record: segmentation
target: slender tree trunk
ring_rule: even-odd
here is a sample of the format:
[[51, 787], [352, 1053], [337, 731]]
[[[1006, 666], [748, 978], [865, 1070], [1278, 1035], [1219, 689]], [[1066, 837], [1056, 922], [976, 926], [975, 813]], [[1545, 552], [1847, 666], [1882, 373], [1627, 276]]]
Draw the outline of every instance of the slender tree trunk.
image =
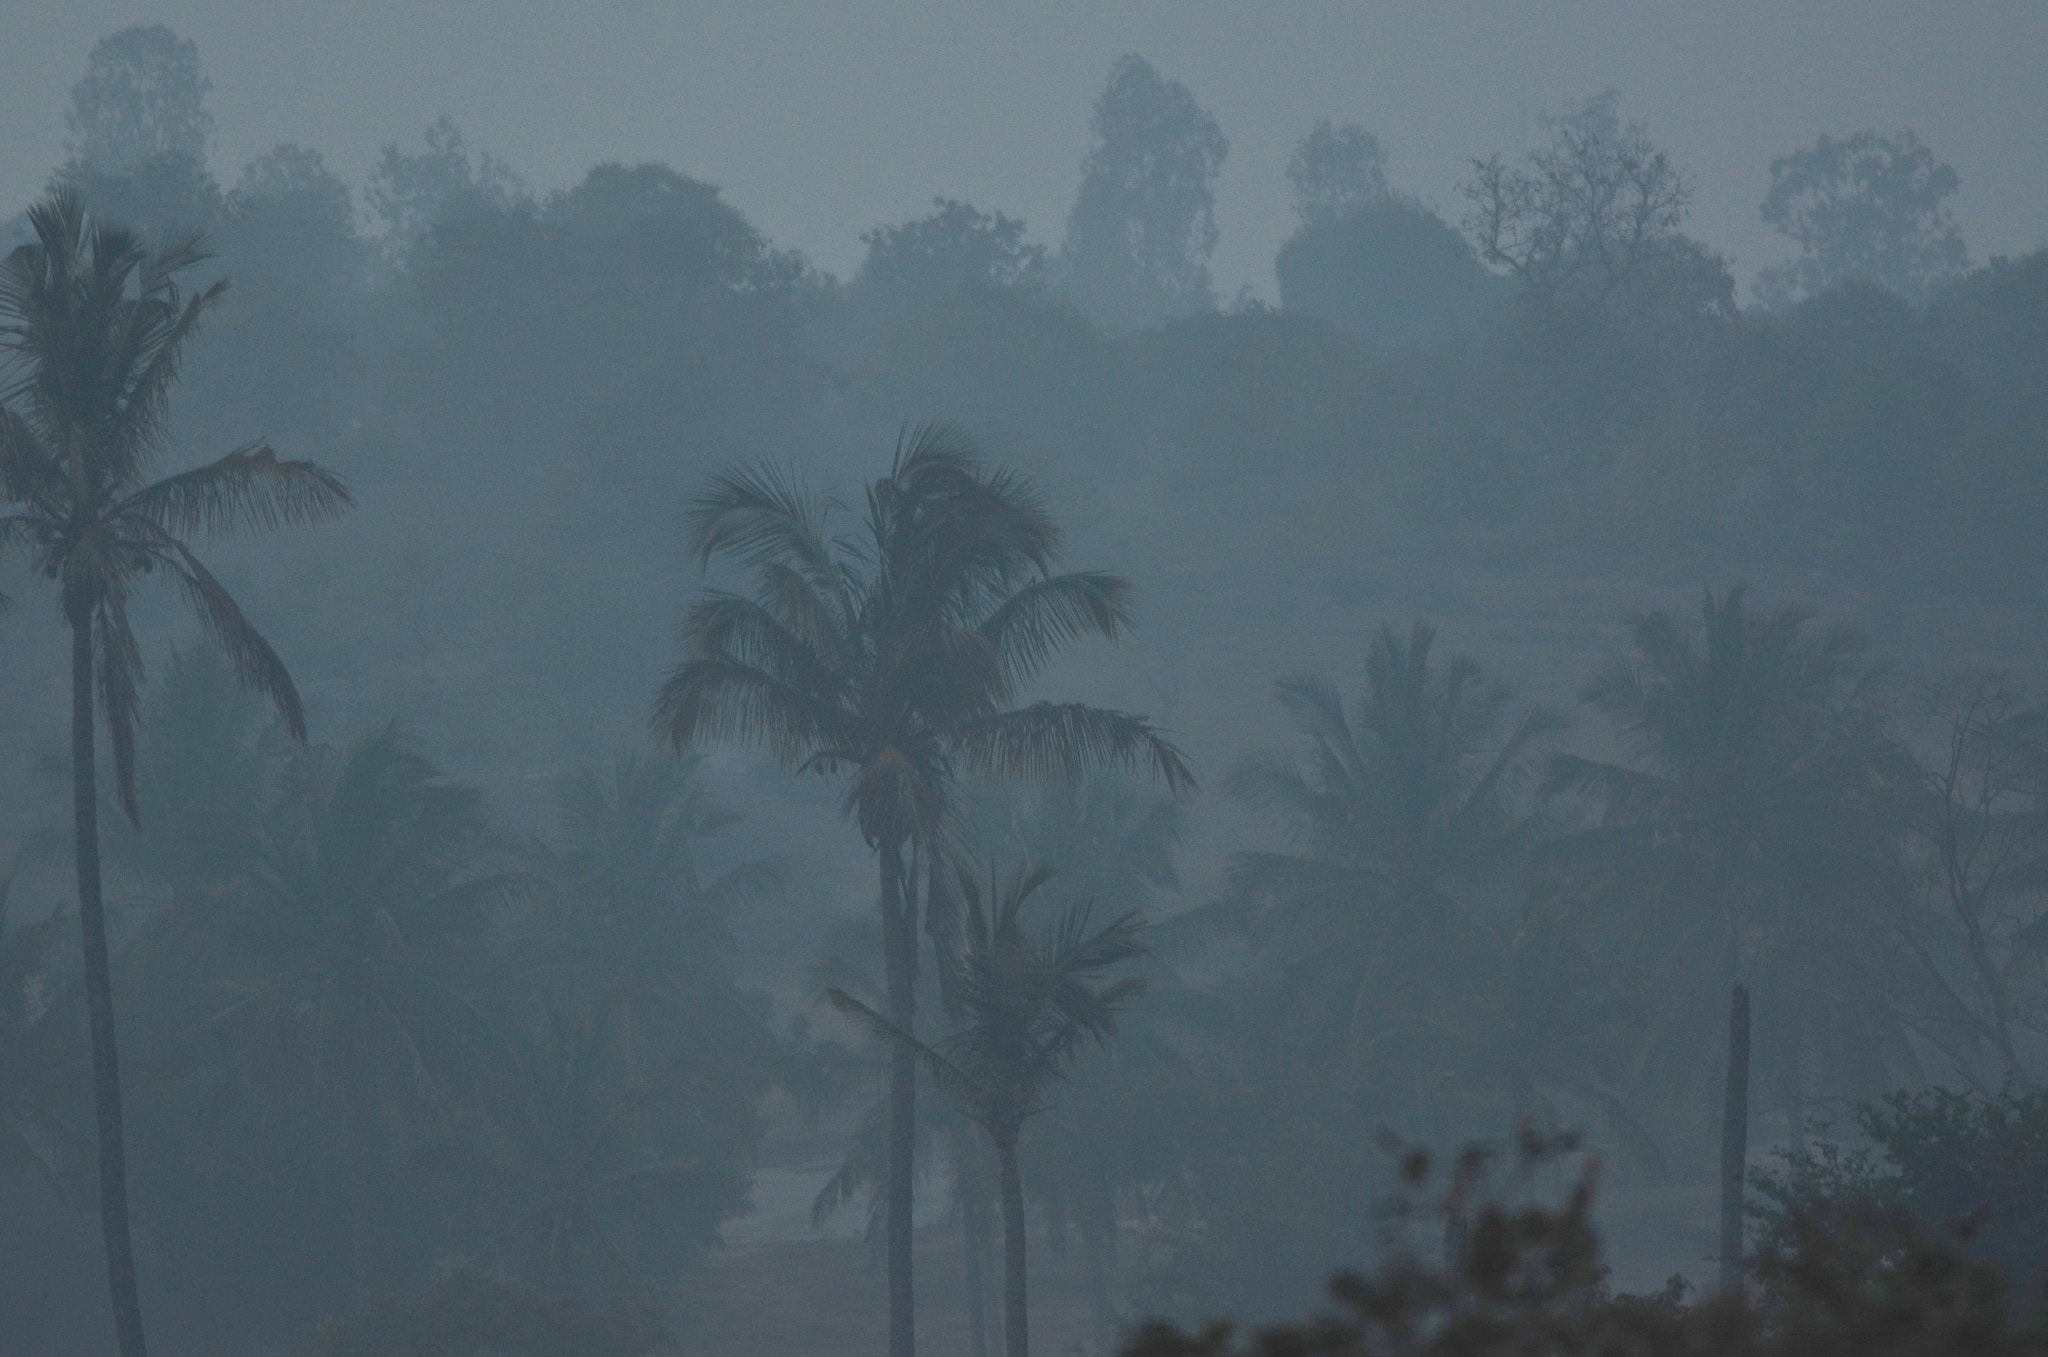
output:
[[[916, 1070], [914, 1052], [901, 1041], [891, 1043], [890, 1116], [886, 1220], [890, 1357], [915, 1357], [913, 1262], [913, 1233]], [[912, 1034], [914, 1019], [915, 930], [905, 880], [901, 845], [885, 842], [880, 849], [884, 948], [889, 1019], [901, 1032]]]
[[72, 634], [72, 741], [76, 871], [97, 1122], [100, 1209], [114, 1321], [121, 1357], [147, 1357], [129, 1222], [123, 1118], [107, 937], [102, 894], [98, 838], [92, 631], [90, 611], [72, 608], [66, 610]]
[[1720, 1283], [1723, 1294], [1740, 1295], [1743, 1281], [1743, 1196], [1747, 1138], [1750, 1049], [1750, 1007], [1748, 990], [1739, 984], [1732, 990], [1722, 1131], [1721, 1164]]
[[992, 1133], [999, 1165], [1001, 1206], [1004, 1235], [1004, 1301], [1005, 1357], [1028, 1357], [1028, 1328], [1025, 1209], [1018, 1163], [1018, 1130], [1013, 1125]]
[[1116, 1263], [1117, 1240], [1116, 1206], [1113, 1194], [1105, 1190], [1086, 1194], [1077, 1216], [1097, 1353], [1109, 1353], [1115, 1350], [1118, 1319], [1111, 1297], [1112, 1272]]
[[[985, 1265], [988, 1223], [985, 1206], [985, 1184], [976, 1181], [961, 1194], [961, 1226], [963, 1235], [970, 1357], [987, 1357], [987, 1327]], [[964, 1162], [956, 1166], [956, 1173], [980, 1177], [979, 1167]], [[963, 1143], [963, 1151], [971, 1151], [971, 1145]]]

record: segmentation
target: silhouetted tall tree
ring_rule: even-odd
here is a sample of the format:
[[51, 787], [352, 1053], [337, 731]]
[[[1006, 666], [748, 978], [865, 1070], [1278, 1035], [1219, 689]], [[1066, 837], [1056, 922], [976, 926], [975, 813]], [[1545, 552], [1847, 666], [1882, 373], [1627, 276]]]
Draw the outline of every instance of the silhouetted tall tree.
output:
[[1096, 143], [1084, 164], [1082, 183], [1068, 222], [1059, 262], [1062, 284], [1084, 310], [1109, 324], [1145, 326], [1170, 316], [1187, 315], [1214, 304], [1206, 262], [1218, 239], [1213, 217], [1214, 184], [1229, 145], [1215, 120], [1181, 83], [1162, 79], [1142, 57], [1126, 54], [1114, 66], [1090, 121]]
[[1765, 268], [1755, 284], [1758, 296], [1776, 307], [1848, 282], [1863, 281], [1883, 286], [1917, 304], [1925, 301], [1932, 288], [1961, 276], [1968, 266], [1968, 253], [1961, 231], [1946, 203], [1960, 189], [1961, 177], [1909, 131], [1887, 137], [1868, 130], [1841, 139], [1822, 135], [1815, 144], [1773, 159], [1770, 166], [1771, 183], [1760, 212], [1765, 222], [1793, 241], [1801, 251], [1799, 259]]
[[1029, 1357], [1025, 1213], [1018, 1149], [1023, 1122], [1044, 1109], [1044, 1096], [1085, 1042], [1108, 1040], [1119, 1011], [1143, 986], [1134, 977], [1100, 984], [1114, 967], [1143, 955], [1144, 920], [1130, 913], [1091, 933], [1087, 907], [1070, 908], [1044, 936], [1031, 936], [1020, 924], [1021, 909], [1048, 874], [1041, 871], [1020, 878], [1005, 892], [992, 879], [988, 908], [975, 881], [963, 874], [959, 882], [963, 926], [959, 944], [943, 962], [952, 975], [960, 1015], [958, 1029], [935, 1046], [925, 1043], [840, 989], [828, 991], [836, 1006], [900, 1049], [915, 1054], [933, 1078], [988, 1134], [998, 1161], [1005, 1258], [1004, 1303], [1006, 1357]]
[[[1069, 777], [1102, 768], [1146, 769], [1176, 789], [1192, 782], [1181, 755], [1141, 716], [1073, 703], [1013, 706], [1016, 694], [1052, 656], [1086, 635], [1114, 639], [1128, 623], [1128, 583], [1101, 572], [1050, 573], [1063, 538], [1035, 487], [1010, 471], [986, 465], [964, 433], [937, 424], [918, 428], [901, 439], [889, 475], [869, 485], [860, 536], [836, 537], [829, 522], [834, 505], [769, 467], [745, 467], [723, 472], [693, 504], [692, 541], [701, 563], [724, 558], [754, 574], [752, 596], [714, 590], [691, 608], [685, 622], [686, 654], [656, 696], [654, 725], [680, 751], [708, 738], [733, 737], [767, 746], [791, 772], [848, 775], [845, 809], [878, 857], [889, 1019], [901, 1031], [914, 1032], [918, 864], [944, 853], [951, 781], [957, 771], [1000, 777]], [[912, 1357], [911, 1204], [916, 1068], [908, 1050], [897, 1053], [892, 1069], [888, 1228], [891, 1357]], [[931, 923], [941, 937], [950, 928], [943, 909]]]
[[1624, 958], [1661, 1019], [1642, 1025], [1638, 1066], [1707, 1070], [1728, 985], [1747, 983], [1770, 1034], [1759, 1065], [1775, 1071], [1794, 1120], [1800, 1117], [1802, 1055], [1819, 1052], [1834, 1076], [1882, 1085], [1904, 1042], [1894, 1006], [1910, 976], [1894, 962], [1887, 909], [1898, 901], [1896, 805], [1912, 771], [1898, 762], [1878, 697], [1885, 670], [1868, 659], [1863, 638], [1840, 629], [1814, 633], [1798, 608], [1754, 611], [1740, 586], [1705, 596], [1697, 633], [1666, 611], [1629, 619], [1635, 655], [1600, 670], [1582, 689], [1582, 699], [1610, 719], [1630, 756], [1621, 764], [1558, 756], [1546, 788], [1590, 797], [1600, 821], [1567, 844], [1578, 874], [1573, 892], [1610, 956]]
[[[1292, 840], [1290, 851], [1241, 853], [1230, 867], [1232, 895], [1257, 911], [1260, 930], [1301, 959], [1289, 988], [1327, 1005], [1313, 1019], [1353, 1062], [1369, 1051], [1391, 1051], [1404, 1060], [1443, 1042], [1445, 1026], [1447, 957], [1469, 967], [1491, 950], [1457, 882], [1472, 883], [1529, 841], [1530, 820], [1515, 799], [1534, 780], [1536, 743], [1558, 723], [1539, 713], [1508, 722], [1506, 691], [1486, 684], [1473, 660], [1433, 661], [1434, 630], [1419, 621], [1405, 635], [1388, 625], [1375, 634], [1367, 655], [1363, 694], [1349, 709], [1337, 690], [1321, 679], [1304, 675], [1277, 682], [1274, 693], [1310, 746], [1309, 767], [1276, 755], [1248, 760], [1231, 771], [1225, 789], [1265, 813]], [[1439, 1053], [1437, 1069], [1456, 1067]]]
[[209, 258], [202, 240], [192, 236], [151, 253], [132, 232], [91, 221], [76, 190], [62, 188], [30, 210], [35, 241], [14, 250], [0, 267], [0, 350], [12, 364], [0, 414], [0, 492], [16, 511], [0, 520], [0, 548], [24, 545], [34, 574], [57, 584], [71, 640], [73, 789], [76, 862], [98, 1117], [101, 1213], [122, 1357], [143, 1357], [145, 1344], [130, 1242], [120, 1088], [100, 872], [94, 702], [107, 725], [119, 801], [135, 817], [134, 732], [143, 662], [128, 614], [129, 599], [146, 577], [159, 574], [176, 584], [246, 685], [271, 697], [293, 739], [304, 739], [304, 718], [296, 690], [281, 660], [186, 544], [191, 535], [314, 521], [342, 512], [350, 498], [339, 480], [312, 463], [279, 461], [267, 446], [251, 443], [212, 463], [150, 483], [144, 471], [165, 440], [168, 405], [185, 344], [225, 293], [224, 281], [188, 298], [176, 276]]

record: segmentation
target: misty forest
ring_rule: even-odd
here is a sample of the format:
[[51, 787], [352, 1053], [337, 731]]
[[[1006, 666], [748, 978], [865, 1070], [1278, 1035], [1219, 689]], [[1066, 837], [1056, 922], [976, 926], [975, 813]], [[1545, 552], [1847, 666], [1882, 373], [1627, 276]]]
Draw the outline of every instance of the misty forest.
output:
[[1545, 1354], [2042, 1353], [2048, 1335], [2048, 252], [1980, 259], [1951, 212], [1960, 175], [1910, 129], [1847, 129], [1756, 157], [1781, 257], [1745, 278], [1690, 226], [1689, 173], [1612, 89], [1540, 111], [1524, 148], [1473, 146], [1454, 201], [1406, 191], [1370, 129], [1336, 119], [1301, 128], [1276, 304], [1214, 285], [1215, 186], [1231, 144], [1198, 92], [1133, 54], [1108, 69], [1064, 224], [943, 197], [916, 220], [867, 225], [853, 276], [827, 275], [682, 165], [610, 162], [543, 190], [448, 118], [395, 136], [354, 185], [299, 144], [219, 165], [200, 49], [165, 26], [135, 26], [81, 53], [64, 160], [0, 233], [0, 1353], [92, 1357], [649, 1357], [653, 1354]]

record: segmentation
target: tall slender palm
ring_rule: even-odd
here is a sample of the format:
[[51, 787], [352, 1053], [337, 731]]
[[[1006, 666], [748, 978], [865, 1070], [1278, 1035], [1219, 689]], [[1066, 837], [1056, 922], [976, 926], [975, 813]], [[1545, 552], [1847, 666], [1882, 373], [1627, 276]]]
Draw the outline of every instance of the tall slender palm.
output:
[[1801, 1100], [1799, 1046], [1823, 1054], [1825, 1067], [1881, 1085], [1911, 1057], [1886, 1005], [1910, 978], [1891, 956], [1883, 905], [1897, 893], [1891, 810], [1912, 772], [1898, 760], [1879, 693], [1885, 670], [1869, 661], [1863, 638], [1840, 629], [1814, 633], [1803, 610], [1753, 610], [1740, 586], [1704, 598], [1698, 632], [1667, 612], [1639, 614], [1628, 621], [1636, 657], [1617, 661], [1587, 681], [1581, 696], [1614, 724], [1629, 757], [1620, 764], [1559, 755], [1546, 782], [1551, 792], [1588, 797], [1599, 821], [1566, 844], [1572, 879], [1567, 901], [1599, 923], [1607, 954], [1652, 994], [1665, 1020], [1643, 1024], [1636, 1060], [1640, 1068], [1711, 1070], [1728, 986], [1745, 982], [1757, 993], [1760, 1066], [1774, 1072], [1795, 1122]]
[[150, 483], [145, 468], [166, 441], [168, 405], [185, 345], [226, 291], [222, 282], [187, 296], [177, 277], [210, 256], [195, 236], [151, 252], [137, 234], [90, 220], [77, 190], [64, 188], [30, 208], [32, 239], [0, 263], [0, 351], [10, 363], [0, 401], [0, 493], [16, 511], [0, 519], [0, 549], [25, 544], [34, 573], [59, 585], [62, 614], [71, 634], [73, 777], [76, 863], [99, 1142], [100, 1202], [116, 1328], [122, 1357], [143, 1357], [146, 1349], [130, 1240], [120, 1089], [99, 858], [94, 702], [106, 722], [119, 801], [135, 817], [134, 734], [142, 663], [127, 604], [144, 577], [159, 573], [177, 585], [247, 685], [271, 697], [292, 737], [304, 739], [304, 720], [298, 696], [284, 664], [187, 545], [192, 534], [317, 520], [338, 514], [350, 501], [339, 480], [311, 463], [279, 461], [267, 446], [249, 444], [214, 462]]
[[1119, 1011], [1143, 986], [1135, 977], [1099, 984], [1107, 972], [1144, 954], [1144, 920], [1130, 913], [1091, 933], [1087, 908], [1068, 908], [1053, 928], [1036, 937], [1021, 925], [1021, 909], [1049, 874], [1041, 871], [1021, 876], [1005, 893], [991, 880], [988, 909], [974, 880], [961, 876], [962, 924], [958, 945], [944, 962], [952, 971], [962, 1019], [956, 1031], [937, 1045], [926, 1044], [842, 990], [829, 990], [834, 1005], [921, 1062], [932, 1077], [986, 1131], [997, 1157], [1004, 1241], [1004, 1312], [1006, 1357], [1028, 1357], [1028, 1327], [1025, 1210], [1018, 1151], [1023, 1122], [1045, 1108], [1044, 1095], [1087, 1041], [1107, 1041]]
[[[889, 1017], [904, 1032], [913, 1032], [919, 871], [944, 854], [951, 780], [962, 771], [1000, 777], [1069, 777], [1105, 767], [1148, 771], [1176, 789], [1192, 783], [1181, 754], [1140, 716], [1073, 703], [1014, 706], [1016, 695], [1054, 654], [1087, 635], [1114, 639], [1128, 623], [1128, 583], [1099, 571], [1052, 574], [1063, 538], [1035, 487], [1016, 474], [984, 463], [964, 433], [934, 424], [901, 438], [889, 474], [867, 487], [865, 520], [857, 537], [834, 536], [831, 503], [769, 467], [736, 468], [720, 475], [694, 503], [690, 524], [701, 563], [724, 558], [755, 576], [752, 596], [714, 590], [691, 608], [685, 624], [686, 654], [658, 692], [656, 730], [680, 750], [708, 738], [735, 737], [767, 746], [792, 773], [847, 774], [846, 810], [878, 857]], [[915, 1357], [910, 1223], [916, 1062], [902, 1049], [892, 1057], [887, 1229], [891, 1356]], [[941, 908], [929, 924], [942, 937], [952, 925]]]

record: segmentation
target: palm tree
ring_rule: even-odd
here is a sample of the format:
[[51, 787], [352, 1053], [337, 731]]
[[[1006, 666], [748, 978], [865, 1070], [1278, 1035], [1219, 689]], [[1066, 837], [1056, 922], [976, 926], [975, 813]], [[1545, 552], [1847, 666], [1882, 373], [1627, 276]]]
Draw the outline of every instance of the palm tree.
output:
[[0, 549], [25, 544], [34, 573], [59, 585], [62, 614], [71, 634], [73, 795], [76, 863], [99, 1146], [101, 1216], [121, 1357], [146, 1357], [130, 1237], [120, 1086], [100, 872], [94, 702], [106, 722], [119, 801], [135, 817], [134, 731], [142, 664], [127, 605], [144, 577], [160, 573], [177, 585], [247, 686], [271, 697], [292, 737], [304, 740], [303, 709], [285, 665], [187, 545], [193, 533], [309, 522], [334, 516], [350, 503], [338, 479], [311, 463], [280, 461], [267, 446], [252, 443], [208, 464], [149, 483], [146, 466], [166, 440], [167, 409], [185, 345], [226, 290], [223, 281], [187, 297], [177, 276], [210, 257], [200, 237], [190, 237], [151, 252], [133, 232], [92, 222], [76, 189], [62, 188], [30, 209], [33, 238], [0, 263], [0, 348], [12, 362], [0, 409], [0, 493], [17, 511], [0, 519]]
[[481, 1258], [507, 1267], [517, 1280], [542, 1294], [588, 1298], [600, 1283], [612, 1293], [652, 1294], [636, 1260], [675, 1234], [677, 1225], [695, 1215], [691, 1201], [712, 1169], [663, 1151], [651, 1089], [637, 1080], [619, 1041], [623, 1004], [618, 990], [610, 989], [573, 1008], [544, 1001], [529, 1021], [518, 1023], [506, 1044], [507, 1076], [491, 1100], [493, 1114], [441, 1146], [437, 1156], [458, 1186], [481, 1194]]
[[236, 1080], [275, 1109], [308, 1117], [320, 1134], [334, 1137], [330, 1158], [339, 1177], [347, 1282], [358, 1293], [377, 1269], [393, 1266], [391, 1249], [372, 1250], [377, 1184], [444, 1132], [489, 1069], [474, 1057], [499, 1045], [464, 985], [463, 960], [478, 951], [500, 911], [530, 890], [532, 874], [505, 866], [483, 816], [480, 793], [446, 779], [433, 761], [388, 727], [359, 739], [343, 753], [322, 746], [300, 755], [281, 774], [279, 800], [270, 812], [262, 879], [236, 924], [248, 974], [210, 1024], [237, 1052]]
[[1044, 1108], [1044, 1095], [1086, 1041], [1106, 1042], [1121, 1008], [1142, 989], [1142, 981], [1129, 978], [1098, 986], [1097, 982], [1115, 966], [1144, 955], [1144, 920], [1130, 913], [1091, 933], [1087, 907], [1068, 909], [1053, 929], [1039, 937], [1025, 932], [1019, 919], [1023, 907], [1048, 874], [1043, 871], [1021, 876], [1005, 894], [990, 882], [992, 913], [983, 907], [979, 886], [964, 873], [959, 880], [962, 926], [959, 944], [945, 963], [952, 972], [962, 1020], [956, 1031], [936, 1047], [924, 1042], [842, 990], [827, 991], [836, 1006], [893, 1045], [917, 1057], [931, 1076], [986, 1132], [997, 1157], [1004, 1242], [1005, 1357], [1028, 1357], [1025, 1209], [1018, 1154], [1022, 1124]]
[[[1193, 783], [1180, 753], [1141, 716], [1074, 703], [1013, 706], [1018, 691], [1061, 649], [1091, 634], [1113, 640], [1128, 623], [1126, 581], [1100, 572], [1051, 573], [1063, 539], [1037, 491], [1023, 477], [983, 463], [964, 433], [934, 424], [901, 438], [889, 474], [867, 488], [865, 521], [858, 537], [834, 536], [831, 503], [769, 467], [725, 471], [694, 503], [690, 526], [700, 564], [723, 558], [754, 574], [753, 596], [714, 590], [690, 609], [685, 625], [686, 655], [658, 691], [654, 727], [680, 751], [708, 738], [733, 737], [764, 745], [794, 774], [847, 774], [846, 810], [878, 858], [889, 1018], [902, 1032], [913, 1032], [919, 868], [943, 858], [953, 776], [1070, 777], [1105, 767], [1148, 771], [1176, 790]], [[901, 1048], [892, 1054], [887, 1225], [891, 1357], [915, 1357], [910, 1231], [916, 1062]], [[930, 873], [936, 886], [928, 928], [942, 940], [952, 928], [940, 873]]]
[[[1356, 1069], [1385, 1054], [1399, 1063], [1380, 1067], [1382, 1079], [1411, 1083], [1407, 1071], [1429, 1063], [1438, 1072], [1471, 1052], [1422, 1052], [1442, 1042], [1441, 1015], [1473, 1008], [1444, 998], [1447, 959], [1472, 971], [1502, 951], [1472, 900], [1473, 888], [1533, 839], [1534, 823], [1516, 804], [1516, 794], [1534, 780], [1533, 753], [1557, 722], [1538, 712], [1508, 724], [1506, 691], [1486, 684], [1476, 663], [1463, 657], [1433, 662], [1434, 630], [1418, 621], [1404, 635], [1387, 625], [1374, 636], [1366, 659], [1363, 695], [1349, 709], [1336, 687], [1314, 676], [1297, 676], [1276, 682], [1274, 694], [1309, 745], [1308, 768], [1280, 754], [1250, 758], [1230, 771], [1225, 790], [1262, 812], [1291, 842], [1289, 851], [1240, 853], [1230, 866], [1229, 894], [1253, 915], [1255, 935], [1287, 957], [1281, 982], [1290, 995], [1321, 1010], [1309, 1015], [1311, 1043], [1341, 1049]], [[1427, 1108], [1437, 1095], [1418, 1086], [1418, 1099]], [[1435, 1126], [1424, 1134], [1449, 1135], [1451, 1127]]]
[[1559, 755], [1546, 781], [1547, 791], [1589, 800], [1598, 822], [1568, 840], [1568, 906], [1595, 917], [1612, 965], [1629, 971], [1666, 1020], [1642, 1024], [1635, 1060], [1639, 1069], [1711, 1070], [1729, 986], [1746, 982], [1757, 999], [1760, 1064], [1775, 1071], [1795, 1137], [1800, 1116], [1802, 1049], [1821, 1055], [1824, 1066], [1882, 1086], [1910, 1055], [1884, 1000], [1903, 998], [1908, 977], [1893, 961], [1884, 910], [1902, 889], [1891, 825], [1912, 772], [1899, 758], [1879, 696], [1885, 670], [1867, 660], [1864, 638], [1842, 630], [1809, 631], [1810, 615], [1790, 606], [1769, 614], [1750, 608], [1740, 586], [1705, 596], [1698, 634], [1668, 612], [1637, 614], [1627, 624], [1636, 654], [1593, 675], [1581, 696], [1613, 723], [1629, 757], [1624, 764]]

